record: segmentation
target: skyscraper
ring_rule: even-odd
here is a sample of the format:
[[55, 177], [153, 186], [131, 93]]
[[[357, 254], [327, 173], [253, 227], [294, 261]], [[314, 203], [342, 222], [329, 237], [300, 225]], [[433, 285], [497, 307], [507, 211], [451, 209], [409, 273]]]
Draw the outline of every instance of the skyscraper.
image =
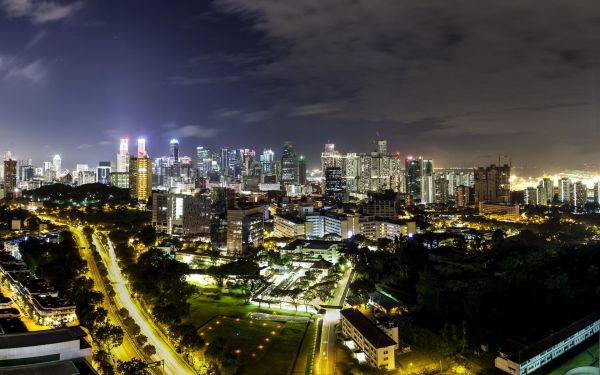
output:
[[345, 191], [344, 180], [341, 167], [328, 167], [325, 171], [325, 195], [326, 197], [335, 201], [341, 201], [344, 199]]
[[12, 159], [4, 160], [4, 181], [5, 191], [8, 195], [13, 193], [17, 186], [17, 161]]
[[117, 155], [117, 164], [116, 168], [117, 168], [116, 172], [120, 172], [123, 173], [128, 172], [129, 163], [128, 140], [127, 138], [121, 138], [120, 141], [119, 153]]
[[422, 158], [415, 159], [412, 157], [407, 157], [405, 160], [405, 169], [406, 177], [405, 181], [406, 185], [406, 193], [411, 194], [413, 198], [417, 203], [421, 201], [422, 181]]
[[497, 166], [493, 164], [488, 167], [480, 167], [475, 170], [475, 203], [511, 203], [510, 182], [510, 175], [511, 167], [506, 164], [502, 166]]
[[435, 196], [435, 183], [433, 169], [433, 161], [420, 159], [421, 173], [421, 195], [420, 202], [424, 204], [429, 204], [434, 202]]
[[61, 171], [62, 166], [61, 162], [61, 158], [60, 155], [56, 154], [53, 158], [53, 167], [54, 169], [57, 173]]
[[563, 203], [567, 203], [570, 201], [571, 197], [571, 190], [572, 184], [570, 179], [562, 177], [558, 182], [558, 189], [559, 187], [558, 198], [559, 202]]
[[206, 177], [207, 173], [210, 171], [210, 167], [207, 168], [207, 164], [206, 161], [210, 160], [210, 151], [202, 146], [198, 146], [196, 149], [196, 169], [198, 177]]
[[110, 183], [111, 163], [112, 162], [106, 161], [103, 162], [101, 161], [98, 166], [96, 170], [96, 182], [107, 185]]
[[176, 139], [171, 139], [170, 142], [170, 157], [171, 163], [174, 163], [179, 162], [179, 141]]
[[129, 174], [129, 186], [131, 198], [140, 201], [147, 201], [152, 192], [152, 161], [147, 155], [145, 147], [145, 139], [138, 139], [138, 157], [133, 157], [130, 159]]
[[298, 157], [294, 150], [291, 142], [285, 142], [282, 155], [281, 162], [281, 182], [285, 184], [297, 184], [299, 181], [299, 163]]

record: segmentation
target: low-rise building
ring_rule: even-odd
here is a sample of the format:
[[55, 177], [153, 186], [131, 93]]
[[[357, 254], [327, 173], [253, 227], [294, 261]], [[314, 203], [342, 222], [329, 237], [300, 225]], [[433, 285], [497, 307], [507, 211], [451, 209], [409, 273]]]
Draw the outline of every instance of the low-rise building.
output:
[[384, 238], [392, 240], [406, 236], [413, 236], [416, 232], [416, 222], [412, 221], [402, 221], [379, 217], [369, 216], [371, 217], [362, 217], [360, 221], [360, 233], [370, 240], [377, 240], [381, 238]]
[[291, 255], [308, 262], [315, 262], [323, 259], [332, 263], [337, 263], [339, 258], [339, 243], [330, 241], [312, 240], [295, 240], [280, 250], [282, 255]]
[[313, 232], [313, 222], [306, 221], [305, 219], [296, 216], [285, 214], [278, 214], [273, 216], [273, 220], [274, 226], [273, 235], [277, 237], [283, 237], [296, 238], [298, 237], [307, 238], [307, 235]]
[[499, 355], [495, 360], [495, 367], [511, 375], [523, 375], [530, 374], [559, 357], [564, 355], [579, 344], [585, 341], [600, 332], [600, 311], [597, 311], [543, 339], [529, 346], [511, 345], [508, 343], [500, 350]]
[[394, 353], [397, 343], [391, 338], [374, 323], [358, 310], [358, 309], [351, 308], [340, 311], [342, 335], [351, 339], [358, 350], [364, 353], [366, 361], [373, 367], [391, 370], [395, 368], [395, 360]]
[[509, 220], [518, 220], [520, 216], [520, 210], [518, 204], [495, 204], [489, 203], [479, 202], [479, 214], [483, 216], [500, 219]]
[[91, 357], [92, 353], [92, 346], [85, 340], [86, 334], [80, 327], [66, 327], [57, 329], [28, 332], [0, 335], [0, 367], [14, 366], [58, 361]]

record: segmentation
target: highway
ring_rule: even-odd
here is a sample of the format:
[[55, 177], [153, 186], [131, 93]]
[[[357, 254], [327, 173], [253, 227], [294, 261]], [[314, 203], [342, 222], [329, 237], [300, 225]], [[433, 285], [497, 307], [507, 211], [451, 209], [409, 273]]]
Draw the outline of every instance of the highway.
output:
[[[82, 256], [87, 263], [89, 276], [93, 279], [95, 286], [104, 294], [105, 298], [103, 302], [103, 306], [108, 312], [108, 319], [114, 324], [122, 327], [120, 319], [117, 313], [117, 307], [111, 303], [110, 299], [107, 294], [103, 279], [101, 277], [94, 259], [86, 237], [78, 227], [73, 226], [63, 223], [59, 223], [68, 226], [74, 235]], [[140, 358], [146, 360], [145, 356], [142, 352], [138, 350], [137, 345], [126, 331], [124, 335], [123, 344], [113, 350], [113, 354], [117, 360], [127, 361], [133, 358]]]
[[117, 305], [125, 307], [129, 310], [130, 315], [140, 327], [141, 331], [148, 339], [148, 343], [153, 345], [156, 349], [156, 355], [152, 357], [157, 361], [164, 360], [164, 372], [167, 374], [177, 375], [184, 374], [194, 374], [194, 370], [182, 359], [162, 333], [159, 328], [157, 328], [152, 319], [134, 299], [131, 295], [126, 285], [127, 283], [122, 274], [118, 265], [114, 249], [108, 237], [106, 237], [106, 247], [95, 233], [93, 239], [100, 252], [109, 272], [109, 278], [113, 284], [114, 289], [116, 294], [115, 299]]

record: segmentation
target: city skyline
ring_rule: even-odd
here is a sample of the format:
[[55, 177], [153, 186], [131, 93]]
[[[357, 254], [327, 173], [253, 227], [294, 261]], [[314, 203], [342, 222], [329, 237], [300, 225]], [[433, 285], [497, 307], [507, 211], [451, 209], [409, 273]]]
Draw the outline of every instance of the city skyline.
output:
[[[600, 28], [594, 17], [600, 10], [600, 4], [590, 1], [573, 4], [524, 1], [509, 7], [495, 1], [485, 8], [466, 2], [453, 9], [435, 2], [420, 5], [396, 4], [369, 7], [359, 2], [350, 7], [333, 0], [329, 8], [317, 2], [292, 3], [279, 7], [270, 1], [252, 4], [230, 0], [170, 4], [166, 11], [158, 2], [131, 3], [114, 7], [108, 2], [87, 1], [49, 2], [45, 8], [35, 1], [6, 0], [0, 3], [0, 101], [0, 124], [5, 133], [0, 142], [0, 150], [27, 150], [33, 160], [46, 160], [58, 152], [68, 164], [86, 161], [106, 160], [113, 155], [113, 144], [122, 136], [144, 135], [152, 148], [173, 137], [180, 139], [183, 154], [192, 155], [197, 144], [211, 148], [252, 146], [256, 149], [275, 148], [290, 139], [307, 157], [311, 168], [327, 140], [339, 144], [342, 150], [370, 151], [373, 142], [382, 137], [404, 155], [426, 155], [450, 166], [485, 165], [502, 155], [511, 155], [520, 167], [539, 171], [569, 168], [599, 170], [598, 133], [598, 56], [594, 51]], [[513, 27], [505, 27], [505, 19], [514, 19]], [[329, 26], [346, 32], [328, 33]], [[295, 20], [286, 24], [278, 21], [283, 18]], [[306, 24], [311, 25], [312, 32], [303, 31]]]

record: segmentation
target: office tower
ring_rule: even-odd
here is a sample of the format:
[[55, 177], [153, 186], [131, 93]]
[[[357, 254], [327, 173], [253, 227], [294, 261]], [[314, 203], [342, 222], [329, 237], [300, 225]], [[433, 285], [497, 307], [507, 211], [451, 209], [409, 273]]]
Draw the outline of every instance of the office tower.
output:
[[299, 184], [304, 185], [305, 185], [307, 181], [306, 176], [306, 161], [304, 156], [300, 155], [298, 158], [298, 180]]
[[220, 160], [220, 172], [222, 176], [229, 176], [229, 148], [223, 148], [221, 149]]
[[510, 186], [510, 166], [505, 164], [506, 165], [500, 166], [492, 165], [488, 167], [480, 167], [475, 170], [475, 203], [483, 202], [486, 203], [511, 203]]
[[152, 161], [148, 156], [146, 152], [144, 139], [138, 139], [138, 157], [134, 157], [130, 158], [129, 173], [129, 183], [130, 197], [139, 201], [147, 201], [152, 192]]
[[570, 201], [573, 206], [578, 207], [583, 207], [587, 201], [587, 186], [580, 181], [578, 181], [572, 184], [571, 191], [571, 196]]
[[101, 161], [96, 169], [96, 182], [107, 185], [110, 183], [111, 166], [111, 162], [109, 161]]
[[179, 162], [179, 141], [176, 139], [171, 139], [170, 142], [170, 157], [171, 163], [174, 163]]
[[162, 232], [172, 235], [189, 235], [206, 234], [210, 233], [211, 213], [211, 205], [210, 196], [198, 193], [194, 195], [184, 194], [178, 194], [163, 192], [154, 192], [152, 195], [153, 202], [152, 207], [152, 224], [157, 232]]
[[139, 138], [138, 141], [138, 148], [137, 157], [139, 158], [143, 158], [148, 156], [146, 152], [146, 140], [143, 138]]
[[76, 173], [78, 173], [82, 171], [87, 171], [89, 170], [89, 166], [86, 164], [76, 164]]
[[406, 186], [406, 193], [411, 194], [415, 202], [418, 203], [421, 201], [422, 177], [422, 158], [415, 159], [411, 157], [405, 158], [405, 170], [406, 176], [405, 180]]
[[593, 191], [594, 203], [599, 204], [600, 204], [600, 182], [596, 182], [595, 184], [594, 182]]
[[58, 174], [60, 172], [62, 167], [61, 163], [61, 159], [60, 155], [56, 154], [53, 158], [53, 164], [54, 172], [55, 170]]
[[227, 209], [227, 251], [229, 256], [245, 256], [250, 246], [262, 244], [264, 228], [264, 210], [263, 206], [250, 206], [248, 207]]
[[571, 179], [566, 178], [562, 177], [564, 178], [559, 179], [558, 184], [559, 191], [558, 194], [558, 198], [559, 202], [563, 203], [567, 203], [570, 202], [571, 196], [571, 190], [572, 184], [570, 180]]
[[335, 149], [335, 145], [331, 143], [325, 144], [325, 148], [321, 155], [321, 168], [322, 176], [325, 176], [325, 170], [330, 167], [337, 167], [344, 168], [344, 158], [339, 151]]
[[77, 183], [78, 185], [82, 185], [94, 183], [96, 182], [96, 173], [93, 171], [86, 170], [82, 170], [78, 172], [76, 172], [77, 179]]
[[34, 179], [35, 173], [35, 168], [28, 162], [24, 162], [19, 168], [19, 178], [18, 178], [20, 182], [32, 181]]
[[119, 153], [117, 155], [117, 159], [116, 172], [124, 173], [128, 172], [129, 164], [128, 138], [121, 138], [120, 141]]
[[468, 186], [462, 185], [460, 185], [456, 187], [455, 194], [455, 203], [457, 208], [464, 208], [470, 205], [471, 203], [471, 188]]
[[342, 168], [338, 167], [327, 167], [325, 171], [325, 197], [335, 201], [343, 201], [345, 194], [345, 187], [344, 180], [342, 172]]
[[544, 186], [540, 183], [536, 189], [537, 191], [537, 205], [547, 205], [549, 201], [548, 197], [547, 196], [547, 191]]
[[206, 162], [208, 161], [212, 162], [210, 155], [210, 151], [202, 146], [198, 146], [196, 149], [196, 171], [198, 177], [205, 177], [210, 170], [210, 164]]
[[262, 155], [260, 157], [262, 174], [263, 173], [267, 174], [274, 173], [274, 153], [273, 151], [269, 149], [270, 150], [264, 150]]
[[4, 161], [4, 183], [5, 191], [6, 195], [11, 195], [15, 190], [17, 186], [17, 161], [9, 158], [9, 159]]
[[297, 184], [299, 181], [299, 163], [298, 157], [294, 151], [293, 146], [291, 142], [285, 142], [282, 155], [281, 162], [281, 182], [285, 184]]

